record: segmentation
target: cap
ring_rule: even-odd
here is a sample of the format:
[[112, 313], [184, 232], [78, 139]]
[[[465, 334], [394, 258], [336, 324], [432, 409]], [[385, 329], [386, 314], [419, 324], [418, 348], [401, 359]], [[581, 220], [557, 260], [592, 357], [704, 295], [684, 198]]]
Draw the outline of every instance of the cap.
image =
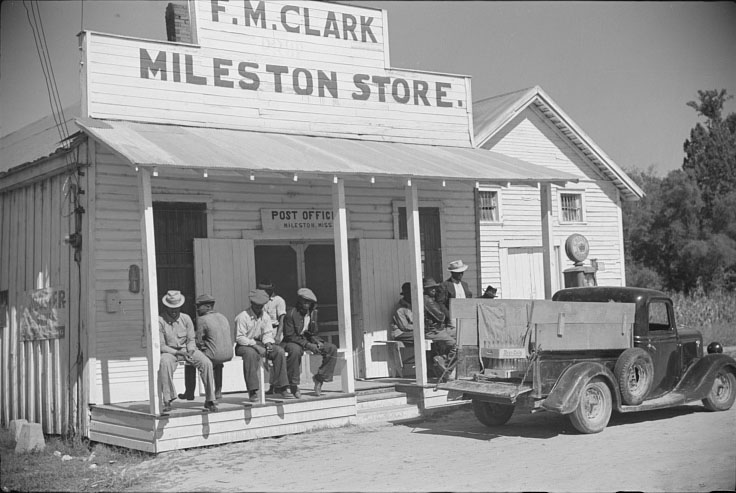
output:
[[297, 290], [297, 295], [302, 298], [308, 301], [314, 302], [316, 303], [317, 302], [317, 298], [315, 294], [308, 288], [301, 288]]
[[249, 299], [252, 304], [264, 305], [268, 302], [270, 298], [264, 290], [260, 289], [251, 290], [249, 294]]

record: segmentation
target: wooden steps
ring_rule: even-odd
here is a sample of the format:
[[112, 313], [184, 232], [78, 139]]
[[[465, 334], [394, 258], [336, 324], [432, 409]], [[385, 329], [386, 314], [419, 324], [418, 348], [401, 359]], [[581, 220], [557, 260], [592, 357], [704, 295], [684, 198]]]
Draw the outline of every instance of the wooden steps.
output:
[[356, 422], [360, 424], [382, 422], [399, 422], [408, 420], [421, 419], [421, 414], [416, 403], [410, 401], [406, 393], [397, 391], [392, 387], [386, 387], [377, 389], [367, 389], [362, 391], [356, 392], [357, 410]]

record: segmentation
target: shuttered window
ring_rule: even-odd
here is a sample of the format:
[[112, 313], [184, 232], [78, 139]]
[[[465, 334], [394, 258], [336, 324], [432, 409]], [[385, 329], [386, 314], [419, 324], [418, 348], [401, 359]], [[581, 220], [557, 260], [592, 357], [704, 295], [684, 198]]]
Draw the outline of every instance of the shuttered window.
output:
[[561, 218], [561, 222], [583, 222], [583, 205], [582, 194], [578, 193], [561, 193], [560, 196]]
[[478, 192], [478, 203], [479, 207], [480, 221], [491, 222], [500, 222], [498, 191], [484, 191], [482, 190]]

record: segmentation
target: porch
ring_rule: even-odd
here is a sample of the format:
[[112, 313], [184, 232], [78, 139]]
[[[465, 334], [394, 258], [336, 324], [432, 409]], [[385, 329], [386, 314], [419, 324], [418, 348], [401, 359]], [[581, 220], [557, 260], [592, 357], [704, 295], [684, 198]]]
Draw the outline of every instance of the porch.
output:
[[317, 397], [306, 383], [300, 385], [301, 399], [287, 399], [266, 397], [265, 403], [249, 403], [247, 392], [224, 393], [215, 413], [203, 412], [204, 396], [198, 396], [192, 401], [174, 400], [172, 411], [167, 415], [155, 415], [150, 413], [149, 401], [142, 401], [113, 404], [90, 404], [89, 440], [154, 453], [188, 448], [217, 445], [261, 438], [301, 433], [313, 430], [374, 422], [387, 422], [420, 419], [433, 412], [451, 409], [464, 404], [464, 401], [451, 402], [447, 401], [447, 391], [434, 391], [434, 385], [421, 386], [416, 384], [414, 379], [402, 378], [387, 378], [355, 381], [355, 393], [341, 392], [342, 382], [337, 378], [332, 382], [324, 383], [322, 396]]

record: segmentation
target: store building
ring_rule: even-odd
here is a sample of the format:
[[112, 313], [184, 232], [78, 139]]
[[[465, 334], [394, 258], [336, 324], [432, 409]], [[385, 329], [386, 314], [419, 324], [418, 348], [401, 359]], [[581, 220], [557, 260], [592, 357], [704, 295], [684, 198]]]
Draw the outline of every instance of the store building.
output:
[[[389, 375], [389, 322], [403, 282], [412, 280], [416, 310], [421, 310], [421, 277], [445, 278], [448, 261], [462, 259], [470, 266], [465, 277], [477, 295], [487, 283], [498, 287], [502, 297], [551, 297], [568, 265], [559, 250], [571, 232], [588, 235], [602, 284], [624, 284], [620, 201], [638, 199], [642, 192], [538, 87], [471, 105], [470, 77], [390, 68], [386, 11], [322, 2], [193, 1], [184, 8], [172, 5], [168, 15], [172, 36], [192, 35], [188, 42], [160, 42], [92, 32], [80, 34], [84, 68], [80, 108], [64, 113], [74, 133], [61, 142], [49, 119], [3, 138], [0, 168], [0, 327], [2, 331], [2, 421], [23, 417], [43, 424], [46, 434], [77, 430], [90, 439], [154, 452], [298, 432], [317, 427], [343, 425], [361, 419], [356, 388]], [[157, 328], [160, 294], [179, 288], [188, 299], [184, 309], [193, 315], [193, 299], [203, 292], [215, 296], [217, 309], [231, 320], [247, 306], [247, 292], [267, 276], [291, 306], [297, 287], [308, 286], [319, 296], [321, 332], [340, 348], [339, 376], [323, 397], [242, 407], [244, 385], [239, 357], [226, 365], [222, 411], [207, 415], [190, 406], [161, 417], [158, 387], [159, 340]], [[416, 376], [408, 382], [421, 412], [447, 403], [446, 393], [431, 388], [424, 357], [425, 337], [420, 329], [415, 336]]]

